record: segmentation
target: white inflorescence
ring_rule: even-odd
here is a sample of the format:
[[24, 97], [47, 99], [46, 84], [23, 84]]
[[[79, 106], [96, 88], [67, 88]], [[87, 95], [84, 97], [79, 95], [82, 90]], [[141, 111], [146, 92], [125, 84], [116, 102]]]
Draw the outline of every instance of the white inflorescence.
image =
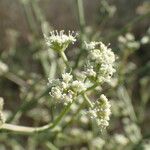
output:
[[2, 75], [8, 71], [8, 66], [4, 63], [1, 61], [0, 62], [0, 75]]
[[86, 49], [91, 50], [91, 49], [95, 49], [96, 46], [99, 45], [100, 42], [97, 42], [93, 41], [89, 43], [88, 44], [85, 40], [85, 45]]
[[87, 68], [85, 74], [89, 77], [96, 77], [96, 73], [93, 69], [93, 66], [91, 66]]
[[140, 45], [139, 42], [135, 41], [135, 38], [133, 34], [129, 33], [128, 33], [124, 36], [119, 36], [118, 39], [119, 43], [120, 41], [120, 45], [122, 48], [126, 48], [130, 50], [134, 50], [135, 48], [135, 50], [139, 48]]
[[[95, 80], [101, 83], [102, 82], [109, 82], [112, 76], [115, 71], [114, 67], [115, 57], [115, 56], [111, 49], [109, 48], [101, 42], [93, 42], [95, 43], [94, 45], [92, 41], [91, 43], [87, 44], [86, 42], [86, 46], [89, 51], [88, 60], [88, 67], [86, 69], [85, 74], [90, 77], [93, 76]], [[96, 48], [97, 47], [99, 48]], [[90, 48], [92, 49], [89, 49]]]
[[[52, 87], [51, 90], [50, 95], [58, 102], [62, 102], [66, 105], [71, 102], [72, 102], [74, 98], [77, 94], [78, 93], [82, 92], [82, 91], [86, 90], [86, 88], [83, 82], [82, 81], [74, 80], [73, 82], [73, 77], [72, 75], [68, 73], [64, 73], [63, 75], [62, 73], [62, 78], [61, 82], [59, 79], [59, 84]], [[53, 81], [49, 81], [50, 83], [51, 85]]]
[[71, 86], [74, 91], [77, 92], [81, 92], [86, 90], [85, 84], [83, 82], [76, 80], [74, 81], [73, 81]]
[[50, 32], [50, 36], [48, 36], [44, 35], [47, 45], [52, 49], [58, 51], [64, 51], [69, 45], [70, 44], [76, 42], [76, 36], [77, 35], [73, 36], [74, 32], [73, 31], [71, 32], [69, 31], [68, 35], [64, 34], [64, 30], [63, 30], [59, 32], [57, 30], [55, 31]]
[[108, 100], [104, 94], [103, 93], [95, 104], [94, 102], [94, 105], [93, 110], [92, 108], [89, 112], [89, 114], [91, 118], [96, 120], [97, 124], [103, 129], [107, 127], [109, 124], [110, 115], [111, 113], [110, 108], [111, 106]]

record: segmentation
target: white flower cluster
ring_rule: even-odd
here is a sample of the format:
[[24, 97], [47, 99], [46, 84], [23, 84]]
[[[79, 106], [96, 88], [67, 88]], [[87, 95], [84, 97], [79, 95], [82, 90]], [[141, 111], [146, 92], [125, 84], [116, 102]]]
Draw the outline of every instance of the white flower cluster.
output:
[[120, 46], [124, 48], [128, 48], [130, 51], [130, 49], [133, 50], [138, 49], [140, 45], [140, 43], [136, 41], [135, 42], [135, 38], [133, 34], [129, 33], [128, 33], [124, 36], [119, 36], [118, 39], [119, 43], [120, 41]]
[[98, 101], [93, 104], [94, 106], [90, 111], [89, 109], [89, 114], [91, 118], [96, 120], [97, 124], [103, 129], [107, 127], [109, 124], [110, 115], [111, 113], [110, 108], [111, 106], [108, 100], [104, 94], [102, 94], [98, 100]]
[[74, 37], [73, 35], [74, 33], [73, 31], [71, 32], [69, 31], [68, 35], [64, 34], [64, 30], [61, 30], [59, 33], [57, 30], [55, 31], [50, 32], [50, 36], [44, 35], [45, 40], [48, 46], [52, 49], [58, 51], [62, 51], [66, 50], [66, 49], [69, 45], [70, 44], [76, 42], [76, 33]]
[[8, 70], [8, 66], [4, 63], [1, 61], [0, 62], [0, 76], [7, 72]]
[[[62, 81], [59, 80], [59, 83], [51, 88], [51, 90], [50, 95], [57, 101], [62, 102], [66, 105], [71, 102], [72, 102], [75, 96], [79, 93], [86, 90], [85, 84], [81, 81], [77, 80], [73, 80], [73, 76], [71, 74], [67, 73], [63, 74], [62, 75]], [[52, 82], [54, 81], [50, 81], [50, 85]]]
[[2, 111], [3, 111], [3, 107], [4, 101], [2, 97], [0, 97], [0, 128], [1, 126], [4, 122], [5, 122]]
[[[110, 81], [110, 80], [112, 76], [115, 71], [114, 67], [115, 57], [115, 56], [111, 49], [109, 48], [101, 42], [92, 42], [88, 44], [86, 42], [86, 47], [89, 51], [87, 66], [85, 72], [86, 75], [91, 79], [95, 81], [102, 82], [106, 82]], [[96, 47], [99, 45], [99, 46], [97, 49]]]
[[91, 41], [93, 42], [87, 43], [85, 40], [85, 45], [86, 49], [90, 50], [93, 49], [98, 45], [99, 45], [99, 42]]

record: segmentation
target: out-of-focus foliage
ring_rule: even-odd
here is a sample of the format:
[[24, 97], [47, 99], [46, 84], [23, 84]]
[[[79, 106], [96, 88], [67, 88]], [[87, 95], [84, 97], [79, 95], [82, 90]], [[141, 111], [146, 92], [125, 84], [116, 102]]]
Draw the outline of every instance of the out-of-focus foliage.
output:
[[52, 51], [48, 51], [44, 43], [43, 33], [46, 34], [53, 29], [73, 30], [79, 32], [79, 39], [80, 41], [66, 51], [68, 57], [74, 69], [83, 67], [83, 61], [87, 56], [87, 51], [84, 46], [84, 40], [89, 41], [101, 41], [107, 44], [111, 43], [111, 46], [117, 56], [116, 69], [117, 70], [110, 85], [103, 85], [102, 89], [96, 89], [95, 93], [101, 90], [101, 93], [106, 92], [111, 102], [111, 106], [112, 113], [109, 126], [106, 131], [100, 132], [98, 128], [94, 122], [91, 123], [90, 119], [81, 111], [82, 109], [76, 104], [74, 104], [71, 111], [64, 118], [61, 124], [61, 131], [54, 133], [48, 131], [40, 134], [36, 134], [29, 136], [14, 135], [9, 133], [0, 131], [0, 150], [47, 150], [45, 149], [56, 150], [60, 149], [69, 150], [124, 150], [150, 150], [150, 144], [150, 86], [150, 24], [149, 20], [150, 16], [150, 2], [147, 0], [122, 0], [118, 1], [112, 0], [91, 0], [83, 0], [84, 15], [82, 12], [82, 6], [77, 6], [77, 0], [1, 0], [0, 3], [0, 97], [4, 97], [4, 109], [3, 113], [8, 123], [19, 124], [29, 126], [40, 126], [54, 120], [55, 116], [59, 114], [62, 107], [59, 103], [57, 106], [48, 93], [47, 87], [48, 78], [53, 79], [61, 76], [63, 65], [62, 60]]

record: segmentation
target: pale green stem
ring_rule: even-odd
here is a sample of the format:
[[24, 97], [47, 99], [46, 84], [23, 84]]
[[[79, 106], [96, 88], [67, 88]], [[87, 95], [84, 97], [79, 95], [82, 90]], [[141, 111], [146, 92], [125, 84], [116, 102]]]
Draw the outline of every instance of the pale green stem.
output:
[[93, 104], [92, 103], [86, 94], [85, 92], [83, 95], [83, 96], [85, 100], [91, 109], [92, 107], [93, 109]]
[[68, 60], [64, 52], [65, 51], [62, 51], [59, 53], [65, 64], [68, 68], [71, 72], [71, 68], [68, 62]]
[[85, 22], [84, 11], [83, 4], [83, 0], [76, 0], [78, 13], [78, 16], [80, 28], [82, 35], [84, 32]]
[[3, 124], [0, 128], [0, 130], [5, 130], [13, 133], [26, 135], [31, 134], [42, 132], [43, 132], [49, 129], [53, 131], [58, 124], [62, 119], [68, 112], [69, 111], [71, 106], [74, 101], [73, 102], [68, 104], [61, 113], [55, 120], [53, 123], [50, 123], [41, 127], [28, 127], [16, 125], [8, 124]]
[[31, 2], [33, 9], [35, 13], [36, 18], [37, 18], [40, 23], [41, 24], [46, 21], [45, 17], [42, 12], [40, 7], [39, 6], [38, 1], [36, 0], [32, 0]]
[[[44, 131], [50, 128], [51, 126], [51, 124], [46, 125], [41, 127], [29, 127], [16, 125], [8, 124], [7, 123], [3, 124], [0, 128], [0, 130], [2, 130], [17, 134], [28, 135], [30, 134], [37, 133]], [[54, 130], [50, 130], [53, 132], [54, 131], [59, 131], [59, 128], [55, 128]]]
[[47, 142], [46, 145], [48, 149], [49, 147], [49, 150], [59, 150], [57, 147], [50, 142]]
[[41, 55], [40, 59], [44, 72], [47, 78], [49, 75], [49, 64], [47, 60], [47, 58], [45, 58], [42, 56]]
[[132, 101], [125, 87], [124, 86], [120, 86], [118, 90], [118, 95], [121, 101], [122, 100], [123, 100], [126, 106], [126, 109], [128, 109], [129, 115], [132, 121], [137, 122], [137, 119], [136, 114], [134, 110], [134, 108], [132, 104]]
[[37, 29], [37, 28], [33, 14], [30, 6], [27, 2], [27, 4], [23, 3], [22, 2], [24, 9], [27, 20], [27, 22], [32, 32], [34, 32], [36, 34], [38, 30]]
[[80, 33], [81, 37], [80, 35], [81, 39], [81, 50], [77, 57], [76, 63], [75, 64], [73, 68], [75, 68], [79, 65], [79, 61], [81, 57], [83, 52], [84, 52], [84, 43], [82, 43], [86, 40], [85, 29], [85, 20], [84, 13], [83, 0], [76, 0], [76, 4], [78, 16], [78, 20], [80, 29]]
[[27, 87], [28, 85], [26, 82], [16, 75], [10, 72], [7, 73], [3, 76], [8, 79], [18, 85], [22, 87]]
[[62, 127], [63, 130], [67, 127], [72, 124], [75, 119], [75, 118], [81, 110], [83, 107], [85, 103], [85, 101], [83, 101], [80, 105], [76, 111], [72, 116], [70, 120], [68, 121], [66, 125]]

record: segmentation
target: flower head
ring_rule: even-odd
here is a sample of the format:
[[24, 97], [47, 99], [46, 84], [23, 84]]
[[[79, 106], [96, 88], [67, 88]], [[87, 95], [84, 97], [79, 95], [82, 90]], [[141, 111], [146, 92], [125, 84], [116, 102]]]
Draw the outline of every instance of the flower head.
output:
[[88, 66], [85, 72], [86, 76], [89, 77], [96, 77], [96, 73], [93, 69], [93, 66], [89, 66], [89, 68]]
[[86, 90], [85, 84], [83, 82], [76, 80], [72, 82], [71, 86], [75, 92], [81, 92]]
[[55, 86], [57, 87], [52, 87], [50, 94], [51, 96], [57, 100], [61, 99], [62, 97], [62, 90], [58, 87], [60, 86]]
[[[109, 82], [112, 76], [115, 71], [114, 67], [115, 57], [115, 56], [111, 49], [109, 48], [101, 42], [94, 42], [95, 44], [92, 43], [90, 44], [95, 46], [92, 47], [91, 45], [91, 48], [90, 50], [89, 48], [88, 62], [88, 66], [85, 71], [85, 75], [86, 74], [90, 76], [87, 77], [91, 77], [91, 76], [95, 78], [94, 81], [97, 81], [101, 83], [104, 82]], [[92, 74], [90, 75], [88, 74]], [[90, 45], [89, 47], [90, 48]], [[93, 78], [92, 79], [93, 81]]]
[[94, 118], [99, 126], [103, 129], [107, 127], [109, 124], [110, 115], [111, 113], [110, 108], [111, 106], [108, 100], [104, 94], [102, 94], [99, 99], [98, 99], [96, 103], [94, 103], [94, 107], [89, 111], [90, 115], [90, 117], [93, 119]]
[[57, 85], [54, 79], [55, 84], [53, 84], [53, 80], [52, 82], [50, 79], [49, 84], [52, 85], [51, 92], [50, 90], [50, 95], [58, 102], [62, 102], [66, 105], [71, 102], [72, 102], [75, 97], [77, 94], [78, 93], [84, 91], [86, 88], [83, 82], [78, 80], [73, 80], [73, 76], [72, 75], [68, 73], [64, 73], [63, 75], [62, 73], [62, 80], [59, 80], [59, 84], [57, 79]]
[[62, 75], [63, 81], [67, 83], [71, 81], [73, 77], [70, 73], [65, 73], [63, 74]]
[[70, 44], [75, 42], [77, 40], [75, 39], [76, 35], [74, 36], [73, 37], [74, 32], [73, 31], [71, 32], [69, 31], [68, 35], [64, 34], [64, 30], [61, 30], [59, 33], [57, 30], [55, 31], [50, 32], [50, 36], [48, 36], [44, 35], [46, 43], [50, 48], [56, 51], [62, 51], [66, 50], [66, 49], [69, 45]]
[[85, 48], [88, 50], [95, 49], [97, 45], [101, 44], [99, 43], [101, 42], [97, 42], [93, 41], [89, 43], [88, 44], [85, 40]]

